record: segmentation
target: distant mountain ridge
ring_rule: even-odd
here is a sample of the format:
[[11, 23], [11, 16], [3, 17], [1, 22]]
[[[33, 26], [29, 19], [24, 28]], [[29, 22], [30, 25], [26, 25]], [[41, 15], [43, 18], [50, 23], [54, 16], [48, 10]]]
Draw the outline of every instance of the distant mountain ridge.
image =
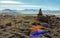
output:
[[[15, 14], [36, 14], [40, 11], [39, 10], [35, 9], [29, 9], [19, 10], [15, 10], [7, 9], [3, 9], [5, 10], [1, 10], [0, 13], [4, 13]], [[41, 11], [45, 14], [56, 14], [54, 13], [59, 14], [60, 14], [60, 10], [43, 10]]]
[[0, 14], [7, 14], [11, 15], [14, 14], [15, 15], [19, 13], [15, 10], [7, 9], [3, 9], [5, 10], [0, 10]]
[[1, 11], [8, 12], [14, 12], [15, 14], [16, 10], [6, 9], [5, 9]]

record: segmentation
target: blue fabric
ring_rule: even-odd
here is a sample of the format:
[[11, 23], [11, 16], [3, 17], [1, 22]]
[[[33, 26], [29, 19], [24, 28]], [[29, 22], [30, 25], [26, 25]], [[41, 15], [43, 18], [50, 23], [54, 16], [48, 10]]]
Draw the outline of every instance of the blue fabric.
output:
[[30, 37], [31, 38], [44, 34], [46, 32], [43, 30], [39, 31], [36, 31], [31, 34]]

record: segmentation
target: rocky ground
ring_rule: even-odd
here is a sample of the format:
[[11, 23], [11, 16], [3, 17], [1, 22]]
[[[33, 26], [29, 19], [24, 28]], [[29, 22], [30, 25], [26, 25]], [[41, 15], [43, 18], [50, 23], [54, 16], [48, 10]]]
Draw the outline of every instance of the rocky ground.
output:
[[[0, 15], [0, 38], [29, 38], [28, 31], [31, 26], [31, 25], [33, 22], [37, 22], [39, 21], [37, 21], [35, 16], [24, 16], [16, 15], [18, 16], [8, 15]], [[44, 29], [46, 32], [47, 33], [43, 36], [38, 38], [48, 38], [46, 37], [55, 38], [60, 38], [60, 18], [53, 15], [51, 16], [46, 15], [48, 16], [44, 16], [48, 19], [48, 23], [44, 22], [39, 22], [41, 25], [41, 26], [46, 27]], [[43, 19], [43, 18], [42, 17], [42, 19]]]

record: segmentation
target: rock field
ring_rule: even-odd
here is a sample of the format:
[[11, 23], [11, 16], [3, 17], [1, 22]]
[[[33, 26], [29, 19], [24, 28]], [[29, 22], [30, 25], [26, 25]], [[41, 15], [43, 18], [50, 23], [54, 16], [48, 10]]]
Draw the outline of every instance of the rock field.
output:
[[[29, 29], [31, 26], [33, 22], [39, 22], [41, 24], [41, 26], [46, 27], [44, 29], [46, 31], [46, 34], [43, 36], [38, 38], [47, 38], [48, 36], [49, 38], [60, 38], [60, 18], [55, 16], [55, 15], [49, 16], [48, 15], [46, 16], [45, 17], [48, 19], [48, 23], [45, 22], [40, 22], [36, 20], [37, 18], [35, 16], [19, 16], [18, 14], [17, 16], [13, 16], [13, 15], [0, 15], [0, 38], [29, 38], [28, 31], [29, 31]], [[42, 16], [43, 17], [43, 16]], [[43, 19], [43, 18], [42, 18]]]

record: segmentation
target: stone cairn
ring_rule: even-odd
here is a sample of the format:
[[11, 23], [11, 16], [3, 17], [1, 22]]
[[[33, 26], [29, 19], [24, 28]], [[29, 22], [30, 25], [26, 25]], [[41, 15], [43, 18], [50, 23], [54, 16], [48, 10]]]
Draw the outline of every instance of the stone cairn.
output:
[[42, 11], [40, 8], [38, 15], [37, 13], [37, 18], [39, 21], [40, 17], [42, 17], [43, 16]]
[[37, 20], [40, 22], [44, 22], [48, 23], [48, 20], [46, 16], [43, 16], [42, 10], [40, 9], [38, 14], [37, 15]]

